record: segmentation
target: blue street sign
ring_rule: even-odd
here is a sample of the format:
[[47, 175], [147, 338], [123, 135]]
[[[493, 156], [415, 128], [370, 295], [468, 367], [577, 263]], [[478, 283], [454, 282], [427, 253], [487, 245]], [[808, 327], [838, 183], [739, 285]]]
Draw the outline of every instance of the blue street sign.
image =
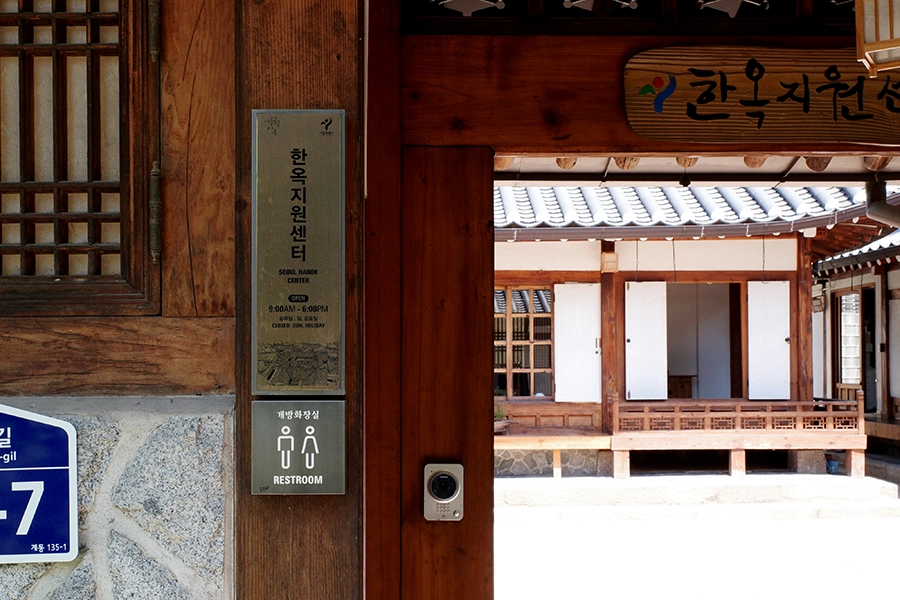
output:
[[78, 554], [76, 435], [74, 427], [66, 422], [0, 404], [0, 563], [49, 562], [72, 561]]

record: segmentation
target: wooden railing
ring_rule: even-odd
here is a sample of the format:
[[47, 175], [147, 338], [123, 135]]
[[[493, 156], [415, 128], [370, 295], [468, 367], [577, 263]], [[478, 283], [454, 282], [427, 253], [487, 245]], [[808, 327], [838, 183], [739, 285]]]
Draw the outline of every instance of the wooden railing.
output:
[[605, 427], [612, 435], [642, 432], [725, 432], [734, 431], [759, 433], [770, 432], [796, 432], [813, 433], [821, 431], [865, 434], [862, 400], [834, 400], [799, 402], [787, 401], [751, 401], [743, 399], [695, 399], [652, 401], [620, 401], [617, 395], [611, 395], [607, 407]]
[[564, 430], [568, 432], [576, 432], [599, 433], [601, 425], [601, 405], [597, 403], [589, 403], [542, 401], [505, 401], [494, 403], [503, 408], [507, 419], [513, 422], [509, 433], [525, 433], [531, 430], [539, 430], [544, 433], [555, 430]]

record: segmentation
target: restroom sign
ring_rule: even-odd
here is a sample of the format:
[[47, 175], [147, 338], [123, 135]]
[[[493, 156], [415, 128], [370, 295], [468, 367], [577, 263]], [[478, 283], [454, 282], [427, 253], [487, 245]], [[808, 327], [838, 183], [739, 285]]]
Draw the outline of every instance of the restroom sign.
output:
[[346, 489], [345, 472], [345, 401], [253, 401], [252, 406], [252, 469], [251, 482], [253, 494], [292, 494], [325, 495], [344, 494]]
[[64, 562], [73, 560], [78, 554], [76, 435], [74, 427], [66, 422], [0, 404], [0, 563], [51, 562]]

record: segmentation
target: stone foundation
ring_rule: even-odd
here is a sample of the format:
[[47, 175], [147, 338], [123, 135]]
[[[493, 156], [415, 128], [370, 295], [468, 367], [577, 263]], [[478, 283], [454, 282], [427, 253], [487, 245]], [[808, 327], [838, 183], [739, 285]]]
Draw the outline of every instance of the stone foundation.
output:
[[233, 397], [194, 397], [190, 398], [29, 398], [0, 398], [1, 403], [68, 421], [76, 428], [78, 459], [79, 556], [72, 562], [0, 565], [0, 596], [6, 600], [111, 600], [119, 598], [225, 600], [233, 598], [232, 568], [233, 526]]
[[[495, 450], [494, 455], [494, 463], [495, 477], [553, 477], [553, 452], [548, 450]], [[588, 450], [564, 450], [560, 452], [562, 477], [608, 476], [612, 476], [612, 453], [608, 451]]]
[[799, 474], [826, 474], [825, 454], [824, 450], [793, 450], [788, 452], [788, 469]]

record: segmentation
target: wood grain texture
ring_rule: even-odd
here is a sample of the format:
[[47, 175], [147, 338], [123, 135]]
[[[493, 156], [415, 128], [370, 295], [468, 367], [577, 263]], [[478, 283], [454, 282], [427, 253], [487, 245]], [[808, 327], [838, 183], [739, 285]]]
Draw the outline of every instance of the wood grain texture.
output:
[[[493, 240], [491, 207], [493, 153], [487, 148], [404, 148], [402, 158], [402, 264], [402, 483], [402, 598], [421, 600], [488, 600], [493, 597], [493, 517], [492, 340]], [[459, 523], [427, 522], [423, 516], [423, 469], [427, 463], [460, 463], [464, 465], [465, 516]]]
[[[650, 139], [714, 143], [730, 143], [739, 139], [742, 144], [803, 141], [843, 142], [897, 145], [900, 138], [900, 117], [880, 95], [888, 80], [886, 74], [870, 80], [851, 47], [838, 50], [817, 49], [813, 50], [728, 46], [678, 46], [649, 50], [632, 57], [624, 68], [624, 94], [628, 122], [637, 134]], [[831, 157], [807, 157], [807, 166], [814, 172], [823, 172]]]
[[0, 319], [0, 395], [17, 396], [48, 395], [111, 395], [224, 394], [234, 392], [234, 320], [228, 318], [190, 319], [150, 317], [144, 318], [80, 318]]
[[[238, 395], [236, 405], [236, 596], [238, 600], [332, 598], [354, 600], [362, 597], [362, 488], [363, 474], [362, 421], [362, 253], [363, 223], [361, 191], [362, 4], [354, 0], [281, 2], [261, 1], [233, 3], [238, 11], [236, 25], [237, 147], [236, 294]], [[342, 496], [252, 496], [250, 492], [251, 372], [250, 350], [251, 268], [251, 109], [345, 109], [347, 279], [346, 284], [346, 348], [347, 352], [346, 439], [347, 488]]]
[[494, 284], [498, 286], [533, 285], [544, 285], [559, 284], [568, 282], [579, 283], [599, 283], [601, 276], [600, 271], [494, 271]]
[[167, 2], [162, 14], [162, 30], [165, 36], [162, 54], [162, 128], [163, 268], [163, 314], [175, 316], [234, 316], [234, 267], [235, 121], [234, 47], [235, 42], [234, 11], [222, 9], [212, 1], [194, 2], [176, 0]]
[[400, 37], [398, 24], [400, 3], [396, 0], [376, 0], [369, 3], [367, 136], [366, 160], [367, 170], [365, 217], [365, 278], [364, 293], [365, 315], [365, 452], [364, 595], [369, 600], [399, 600], [401, 595], [401, 480], [400, 476], [401, 450], [400, 361], [401, 352], [400, 333], [402, 325], [399, 297], [401, 292], [400, 225], [401, 220], [400, 137]]
[[792, 356], [796, 356], [797, 384], [797, 395], [794, 399], [801, 401], [811, 400], [813, 396], [813, 366], [812, 295], [811, 256], [812, 239], [798, 234], [798, 269], [796, 286], [797, 308], [797, 316], [792, 325], [796, 332], [796, 336], [792, 341]]
[[[489, 145], [499, 153], [533, 152], [555, 154], [569, 152], [612, 152], [657, 155], [671, 153], [697, 154], [697, 144], [677, 140], [655, 141], [639, 137], [629, 128], [625, 114], [622, 75], [627, 59], [644, 50], [668, 46], [727, 44], [757, 45], [761, 42], [751, 38], [506, 36], [406, 36], [403, 41], [403, 140], [405, 144], [438, 145]], [[805, 148], [815, 153], [885, 154], [884, 149], [854, 145], [787, 142], [752, 144], [754, 153], [780, 154], [796, 153]], [[766, 40], [766, 45], [776, 44], [788, 48], [836, 48], [853, 46], [853, 38], [803, 38]], [[728, 143], [703, 145], [704, 153], [746, 153], [749, 141], [735, 137]], [[896, 154], [896, 147], [886, 154]]]

